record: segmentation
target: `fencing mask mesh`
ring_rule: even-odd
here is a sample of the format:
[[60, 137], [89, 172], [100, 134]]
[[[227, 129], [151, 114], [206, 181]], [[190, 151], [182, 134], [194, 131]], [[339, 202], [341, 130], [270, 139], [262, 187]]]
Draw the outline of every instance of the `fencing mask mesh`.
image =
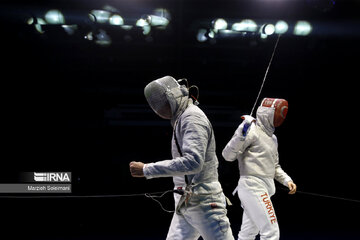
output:
[[151, 82], [145, 87], [144, 91], [145, 97], [148, 103], [155, 113], [161, 117], [165, 119], [171, 119], [173, 114], [169, 97], [173, 94], [172, 89], [179, 88], [179, 84], [173, 77], [169, 76], [164, 77], [160, 78]]

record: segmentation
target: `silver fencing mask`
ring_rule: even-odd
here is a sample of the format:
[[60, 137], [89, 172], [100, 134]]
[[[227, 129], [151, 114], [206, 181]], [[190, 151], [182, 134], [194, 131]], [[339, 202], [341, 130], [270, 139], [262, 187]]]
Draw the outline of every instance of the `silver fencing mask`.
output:
[[164, 77], [160, 78], [151, 82], [145, 87], [144, 91], [145, 97], [150, 106], [156, 114], [165, 119], [171, 119], [175, 113], [178, 107], [178, 103], [177, 99], [180, 97], [186, 96], [188, 95], [188, 91], [186, 87], [180, 85], [173, 77], [169, 76]]

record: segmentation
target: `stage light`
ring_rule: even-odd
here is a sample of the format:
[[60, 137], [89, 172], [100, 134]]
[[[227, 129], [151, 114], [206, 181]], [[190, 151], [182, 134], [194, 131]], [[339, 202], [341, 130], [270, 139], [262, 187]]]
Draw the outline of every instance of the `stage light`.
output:
[[168, 10], [163, 8], [158, 8], [154, 10], [152, 15], [148, 15], [148, 21], [151, 26], [161, 27], [165, 28], [169, 23], [171, 19], [171, 16]]
[[298, 21], [295, 26], [294, 29], [294, 35], [302, 36], [306, 36], [310, 34], [312, 30], [312, 27], [310, 23], [306, 21]]
[[[90, 16], [89, 16], [92, 21], [99, 23], [107, 23], [105, 22], [109, 21], [110, 15], [111, 15], [109, 11], [101, 10], [93, 10], [89, 13], [91, 13]], [[94, 16], [91, 16], [92, 15]]]
[[42, 25], [45, 25], [46, 24], [45, 20], [44, 20], [41, 18], [34, 18], [32, 17], [28, 19], [27, 22], [28, 25], [34, 25], [35, 28], [37, 32], [41, 33], [45, 33], [44, 32], [42, 29]]
[[219, 30], [224, 30], [226, 29], [228, 24], [227, 23], [224, 19], [220, 18], [219, 18], [213, 21], [213, 29], [216, 34], [218, 31]]
[[271, 35], [274, 34], [275, 30], [275, 26], [272, 24], [265, 24], [262, 27], [262, 31], [260, 32], [267, 35]]
[[141, 18], [138, 20], [137, 21], [135, 25], [142, 28], [143, 29], [143, 33], [144, 35], [148, 35], [149, 34], [151, 30], [151, 26], [149, 25], [148, 21], [142, 18]]
[[160, 27], [165, 27], [169, 24], [169, 20], [166, 18], [161, 16], [151, 15], [145, 15], [147, 16], [141, 18], [145, 19], [151, 26]]
[[48, 11], [47, 11], [45, 15], [45, 19], [48, 24], [65, 24], [65, 20], [64, 16], [59, 10], [53, 9]]
[[215, 38], [215, 32], [213, 30], [209, 30], [206, 34], [208, 37], [212, 39]]
[[158, 8], [154, 10], [153, 13], [154, 15], [163, 17], [169, 20], [169, 21], [171, 20], [171, 16], [168, 10], [163, 8]]
[[145, 19], [141, 18], [138, 20], [137, 21], [135, 25], [142, 28], [143, 29], [143, 33], [144, 35], [148, 35], [149, 34], [151, 30], [151, 26], [149, 24]]
[[206, 35], [207, 31], [206, 29], [199, 29], [197, 36], [198, 37], [196, 37], [199, 42], [204, 42], [208, 39]]
[[144, 35], [148, 35], [149, 34], [151, 30], [151, 26], [147, 25], [145, 26], [143, 26], [143, 33]]
[[257, 25], [254, 20], [249, 19], [245, 19], [240, 22], [234, 23], [232, 26], [232, 30], [237, 31], [254, 32], [257, 30]]
[[109, 19], [109, 23], [112, 25], [122, 25], [124, 24], [124, 20], [123, 19], [120, 15], [116, 14], [112, 15]]
[[287, 32], [288, 30], [288, 25], [285, 21], [281, 20], [280, 20], [276, 23], [275, 28], [275, 33], [278, 34], [283, 34]]
[[145, 19], [141, 18], [138, 20], [137, 21], [135, 25], [139, 27], [149, 26], [149, 24]]

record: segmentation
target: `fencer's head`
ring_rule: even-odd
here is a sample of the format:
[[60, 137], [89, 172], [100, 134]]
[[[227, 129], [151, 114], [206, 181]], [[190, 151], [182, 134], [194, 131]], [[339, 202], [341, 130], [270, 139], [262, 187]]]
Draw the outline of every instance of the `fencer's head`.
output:
[[148, 84], [147, 85], [144, 90], [145, 97], [148, 103], [155, 113], [161, 117], [165, 119], [171, 119], [176, 112], [179, 106], [179, 98], [186, 97], [189, 95], [188, 90], [185, 86], [180, 85], [177, 80], [170, 76], [167, 76], [160, 78], [153, 81]]
[[264, 98], [261, 103], [258, 109], [257, 114], [257, 115], [262, 114], [266, 111], [268, 118], [269, 122], [273, 127], [277, 127], [281, 125], [284, 121], [286, 117], [288, 110], [288, 103], [285, 99], [271, 98]]

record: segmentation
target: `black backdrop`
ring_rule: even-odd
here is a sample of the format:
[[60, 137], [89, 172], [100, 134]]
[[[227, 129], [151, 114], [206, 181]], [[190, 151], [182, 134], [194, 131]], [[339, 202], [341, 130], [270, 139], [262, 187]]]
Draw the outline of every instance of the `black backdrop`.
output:
[[[294, 23], [298, 20], [307, 20], [314, 26], [310, 36], [296, 36], [290, 33], [281, 36], [262, 96], [286, 98], [289, 102], [289, 113], [286, 121], [276, 132], [279, 142], [280, 163], [297, 184], [299, 190], [358, 200], [357, 153], [358, 142], [357, 109], [357, 76], [359, 61], [359, 4], [355, 1], [316, 1], [197, 1], [77, 1], [14, 1], [1, 3], [1, 25], [2, 145], [1, 170], [4, 176], [23, 171], [72, 171], [73, 195], [118, 194], [153, 192], [172, 189], [172, 182], [170, 178], [148, 180], [131, 178], [128, 168], [129, 161], [151, 162], [170, 158], [171, 127], [168, 121], [160, 119], [149, 108], [143, 95], [143, 87], [150, 81], [165, 75], [171, 75], [177, 78], [185, 77], [200, 88], [200, 105], [213, 124], [217, 143], [220, 180], [226, 193], [234, 204], [228, 212], [235, 236], [241, 224], [241, 211], [239, 199], [230, 195], [239, 177], [237, 163], [227, 163], [221, 156], [221, 152], [239, 123], [241, 114], [249, 114], [256, 97], [276, 40], [275, 34], [262, 41], [258, 36], [228, 39], [220, 38], [202, 44], [196, 40], [197, 29], [208, 27], [214, 18], [237, 19], [247, 18], [273, 21], [281, 19]], [[144, 197], [118, 198], [44, 199], [0, 199], [2, 209], [2, 234], [26, 235], [30, 238], [119, 239], [164, 239], [172, 216], [162, 211], [156, 203]], [[342, 239], [355, 236], [356, 219], [360, 211], [359, 203], [301, 194], [290, 196], [278, 186], [278, 191], [273, 200], [278, 217], [283, 239]], [[171, 13], [171, 21], [165, 30], [153, 29], [149, 38], [138, 32], [127, 38], [112, 29], [106, 29], [113, 38], [110, 46], [101, 46], [84, 39], [84, 33], [93, 26], [88, 21], [80, 21], [77, 33], [71, 36], [53, 29], [46, 29], [42, 35], [31, 25], [27, 25], [26, 20], [33, 16], [39, 16], [49, 9], [59, 9], [74, 19], [94, 9], [102, 8], [106, 4], [111, 5], [130, 18], [151, 12], [155, 8], [164, 7]], [[172, 197], [167, 195], [162, 202], [166, 208], [173, 209]]]

